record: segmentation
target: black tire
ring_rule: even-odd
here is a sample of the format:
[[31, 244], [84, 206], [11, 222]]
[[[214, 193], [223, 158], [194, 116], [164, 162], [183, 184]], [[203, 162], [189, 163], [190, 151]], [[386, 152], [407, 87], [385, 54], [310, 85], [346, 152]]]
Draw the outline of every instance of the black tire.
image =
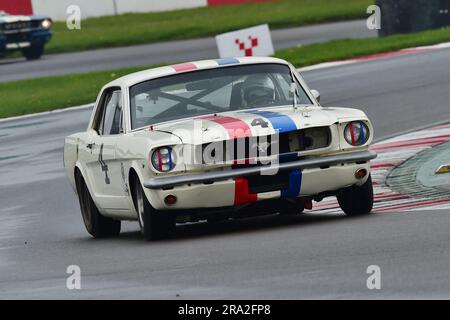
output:
[[121, 221], [105, 217], [100, 213], [95, 204], [91, 196], [89, 191], [83, 178], [80, 174], [77, 174], [76, 180], [77, 184], [77, 190], [83, 221], [87, 231], [95, 238], [117, 237], [120, 233], [121, 227]]
[[27, 60], [36, 60], [40, 58], [43, 55], [44, 51], [44, 45], [33, 45], [33, 46], [23, 49], [23, 54]]
[[303, 213], [305, 208], [304, 205], [304, 201], [300, 199], [284, 199], [280, 201], [280, 209], [279, 214], [282, 215], [294, 215], [301, 214]]
[[347, 216], [356, 216], [361, 215], [368, 214], [372, 211], [374, 199], [373, 190], [372, 180], [370, 174], [367, 180], [362, 186], [353, 186], [343, 190], [338, 194], [337, 199], [341, 208]]
[[212, 215], [214, 216], [207, 217], [207, 222], [211, 224], [216, 224], [224, 222], [230, 219], [226, 216], [220, 216]]
[[175, 229], [176, 221], [175, 217], [167, 213], [156, 210], [150, 204], [145, 194], [141, 183], [138, 178], [134, 178], [134, 187], [133, 198], [136, 210], [138, 214], [138, 219], [141, 231], [142, 234], [147, 241], [164, 239], [170, 236]]

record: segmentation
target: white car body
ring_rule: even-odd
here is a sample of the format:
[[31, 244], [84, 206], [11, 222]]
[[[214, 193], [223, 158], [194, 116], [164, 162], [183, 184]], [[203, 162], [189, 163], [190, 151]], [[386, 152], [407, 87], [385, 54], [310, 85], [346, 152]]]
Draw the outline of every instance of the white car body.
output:
[[[318, 199], [348, 187], [363, 185], [368, 179], [370, 170], [369, 161], [377, 155], [367, 150], [373, 138], [373, 128], [368, 118], [362, 111], [348, 108], [323, 108], [295, 68], [283, 60], [272, 58], [239, 58], [223, 64], [218, 60], [209, 60], [174, 66], [168, 66], [135, 73], [116, 80], [103, 87], [96, 102], [87, 130], [65, 138], [64, 157], [65, 169], [70, 182], [77, 193], [75, 172], [79, 170], [98, 210], [103, 216], [117, 220], [139, 220], [133, 196], [133, 185], [130, 180], [131, 174], [135, 174], [141, 183], [147, 199], [153, 208], [162, 214], [173, 212], [179, 214], [212, 211], [218, 208], [242, 208], [249, 202], [281, 198], [285, 194], [302, 199]], [[157, 123], [138, 129], [132, 129], [129, 92], [131, 86], [147, 81], [184, 73], [194, 73], [200, 70], [205, 70], [232, 67], [236, 65], [257, 65], [278, 64], [287, 65], [311, 101], [311, 105], [290, 105], [266, 107], [259, 109], [230, 111], [197, 119], [187, 118]], [[296, 190], [293, 195], [290, 189], [272, 190], [249, 195], [248, 185], [240, 183], [251, 176], [258, 175], [255, 170], [261, 170], [261, 166], [236, 166], [237, 162], [218, 164], [191, 163], [183, 160], [187, 153], [206, 143], [234, 139], [230, 130], [230, 122], [216, 120], [219, 119], [235, 119], [231, 126], [246, 126], [251, 137], [261, 137], [279, 133], [278, 121], [286, 121], [298, 131], [319, 127], [328, 127], [331, 137], [329, 144], [324, 147], [296, 152], [298, 158], [293, 162], [286, 162], [292, 167], [286, 168], [280, 163], [280, 170], [300, 170], [299, 181], [294, 183]], [[100, 135], [94, 128], [102, 97], [111, 87], [120, 90], [121, 120], [120, 133], [113, 135]], [[177, 160], [171, 172], [159, 172], [152, 164], [151, 155], [157, 147], [171, 146], [173, 151], [177, 153]], [[344, 128], [351, 121], [362, 122], [367, 126], [370, 136], [363, 145], [353, 146], [344, 138]], [[365, 169], [367, 173], [364, 177], [355, 178], [355, 171]], [[167, 196], [175, 196], [176, 202], [168, 204]], [[262, 119], [269, 125], [263, 126], [253, 125]]]

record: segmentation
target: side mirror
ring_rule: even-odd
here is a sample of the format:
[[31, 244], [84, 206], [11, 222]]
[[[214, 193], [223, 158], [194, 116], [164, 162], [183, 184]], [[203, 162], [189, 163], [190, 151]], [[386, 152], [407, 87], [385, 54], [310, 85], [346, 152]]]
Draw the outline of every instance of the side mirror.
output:
[[321, 98], [319, 91], [312, 89], [310, 91], [314, 98], [319, 102], [320, 102], [320, 98]]

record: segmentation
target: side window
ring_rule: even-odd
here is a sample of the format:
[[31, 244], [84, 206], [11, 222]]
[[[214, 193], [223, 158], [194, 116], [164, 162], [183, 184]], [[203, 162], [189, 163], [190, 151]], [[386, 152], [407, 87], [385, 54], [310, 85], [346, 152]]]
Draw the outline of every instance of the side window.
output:
[[100, 103], [101, 103], [97, 120], [94, 129], [101, 135], [115, 135], [121, 133], [122, 125], [122, 115], [121, 94], [120, 90], [116, 90], [112, 91], [107, 91], [104, 93]]

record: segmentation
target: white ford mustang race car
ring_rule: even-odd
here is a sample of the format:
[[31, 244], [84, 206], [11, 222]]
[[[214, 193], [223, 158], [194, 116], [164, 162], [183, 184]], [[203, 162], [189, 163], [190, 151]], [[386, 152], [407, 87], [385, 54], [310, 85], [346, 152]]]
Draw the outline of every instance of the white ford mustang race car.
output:
[[328, 196], [337, 196], [340, 206], [347, 215], [357, 215], [372, 212], [373, 194], [369, 163], [377, 155], [367, 149], [373, 138], [372, 124], [362, 111], [345, 108], [328, 108], [320, 106], [318, 92], [309, 88], [295, 68], [285, 61], [273, 58], [232, 58], [194, 62], [158, 68], [132, 74], [116, 80], [104, 86], [98, 97], [86, 132], [74, 134], [65, 139], [64, 162], [66, 173], [79, 199], [83, 219], [88, 232], [95, 237], [114, 236], [120, 234], [121, 220], [137, 220], [146, 240], [166, 237], [177, 223], [205, 220], [211, 221], [272, 213], [295, 214], [312, 207], [312, 200], [319, 201]]

